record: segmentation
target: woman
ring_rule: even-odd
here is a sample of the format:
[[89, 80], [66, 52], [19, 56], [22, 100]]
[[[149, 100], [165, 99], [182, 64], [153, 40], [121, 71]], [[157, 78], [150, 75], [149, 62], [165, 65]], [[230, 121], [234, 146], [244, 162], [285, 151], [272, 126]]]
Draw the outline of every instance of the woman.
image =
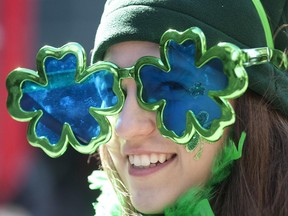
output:
[[[286, 158], [288, 151], [288, 123], [287, 118], [288, 110], [287, 97], [288, 93], [284, 83], [288, 83], [287, 75], [275, 68], [271, 63], [246, 68], [249, 78], [249, 88], [243, 96], [230, 102], [236, 113], [236, 123], [232, 126], [226, 127], [222, 137], [215, 142], [210, 143], [200, 138], [193, 152], [187, 151], [184, 147], [163, 136], [157, 128], [156, 114], [141, 107], [137, 101], [137, 85], [134, 79], [122, 79], [121, 86], [127, 95], [120, 114], [108, 118], [113, 128], [112, 140], [100, 147], [100, 154], [103, 167], [112, 183], [120, 201], [117, 214], [130, 215], [137, 214], [194, 215], [225, 215], [288, 215], [288, 162]], [[111, 62], [122, 68], [128, 68], [133, 66], [140, 57], [147, 56], [160, 57], [159, 50], [160, 37], [169, 28], [183, 31], [193, 26], [197, 26], [205, 33], [208, 48], [222, 41], [233, 43], [242, 48], [266, 47], [271, 45], [267, 31], [261, 3], [257, 1], [176, 1], [121, 1], [113, 0], [107, 2], [96, 36], [93, 58], [93, 63], [102, 60]], [[285, 25], [287, 21], [288, 1], [275, 2], [263, 1], [267, 13], [275, 36], [275, 48], [283, 51], [287, 49], [288, 41]], [[247, 134], [241, 158], [231, 165], [232, 161], [239, 158], [230, 156], [233, 151], [229, 144], [238, 142], [243, 131]], [[101, 203], [96, 205], [99, 215]], [[205, 200], [209, 200], [211, 206], [204, 204]], [[277, 31], [280, 26], [284, 26], [282, 30]]]
[[[288, 215], [288, 147], [287, 143], [288, 133], [288, 59], [287, 55], [288, 41], [287, 24], [288, 0], [268, 1], [228, 0], [224, 1], [168, 0], [109, 0], [106, 5], [96, 36], [92, 65], [86, 68], [83, 48], [74, 42], [59, 48], [44, 46], [37, 55], [37, 72], [21, 68], [13, 71], [7, 78], [8, 97], [7, 104], [10, 114], [16, 119], [30, 122], [28, 130], [28, 141], [34, 146], [41, 147], [49, 156], [56, 157], [64, 153], [69, 143], [80, 153], [93, 153], [100, 145], [100, 155], [103, 168], [111, 184], [96, 173], [91, 178], [94, 189], [104, 181], [103, 192], [95, 206], [97, 215], [139, 215], [143, 214], [188, 215]], [[109, 190], [109, 185], [113, 186], [118, 198]]]

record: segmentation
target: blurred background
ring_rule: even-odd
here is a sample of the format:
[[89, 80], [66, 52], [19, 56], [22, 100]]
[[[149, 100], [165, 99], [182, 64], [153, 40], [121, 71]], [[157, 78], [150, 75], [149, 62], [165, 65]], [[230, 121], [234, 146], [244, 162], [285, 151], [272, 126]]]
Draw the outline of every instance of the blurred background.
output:
[[90, 51], [93, 47], [93, 42], [96, 29], [100, 21], [100, 17], [104, 6], [104, 0], [4, 0], [0, 0], [0, 128], [0, 216], [55, 216], [94, 215], [92, 204], [98, 196], [98, 191], [91, 191], [88, 186], [87, 178], [93, 170], [99, 168], [99, 162], [94, 158], [88, 163], [89, 155], [82, 155], [70, 148], [62, 157], [55, 159], [50, 158], [39, 149], [28, 145], [26, 138], [26, 130], [27, 124], [14, 121], [7, 112], [6, 107], [7, 93], [5, 87], [5, 82], [7, 74], [17, 67], [22, 67], [36, 70], [35, 61], [38, 50], [45, 45], [59, 47], [70, 41], [78, 42], [85, 48], [87, 56], [87, 62], [90, 62]]

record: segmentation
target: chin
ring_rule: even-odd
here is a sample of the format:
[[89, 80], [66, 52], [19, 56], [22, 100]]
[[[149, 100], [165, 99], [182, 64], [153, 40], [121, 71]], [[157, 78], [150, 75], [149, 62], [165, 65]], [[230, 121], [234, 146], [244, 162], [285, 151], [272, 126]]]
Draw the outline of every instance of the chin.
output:
[[164, 203], [158, 203], [155, 199], [151, 198], [143, 202], [136, 202], [132, 200], [132, 204], [136, 210], [144, 214], [159, 214], [163, 213], [165, 208], [167, 205], [168, 204], [164, 205]]
[[142, 209], [136, 208], [137, 211], [143, 214], [149, 214], [147, 215], [153, 214], [151, 215], [157, 214], [161, 214], [165, 211], [162, 209], [163, 210], [150, 209], [144, 208]]

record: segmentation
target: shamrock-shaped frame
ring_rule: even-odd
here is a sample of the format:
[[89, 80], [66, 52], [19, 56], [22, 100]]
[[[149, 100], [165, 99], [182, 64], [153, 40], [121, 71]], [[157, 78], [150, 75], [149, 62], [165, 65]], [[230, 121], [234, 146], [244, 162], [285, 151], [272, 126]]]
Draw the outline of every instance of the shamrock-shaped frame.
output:
[[[151, 111], [156, 111], [157, 115], [157, 126], [161, 134], [179, 144], [189, 144], [197, 133], [200, 137], [212, 142], [217, 141], [223, 134], [224, 128], [235, 123], [235, 113], [229, 101], [242, 95], [246, 90], [248, 86], [248, 76], [243, 66], [243, 53], [241, 49], [230, 43], [220, 43], [206, 50], [206, 40], [202, 31], [196, 27], [192, 27], [183, 32], [179, 32], [174, 30], [169, 30], [164, 33], [160, 41], [160, 59], [155, 57], [143, 57], [135, 64], [135, 77], [138, 89], [138, 99], [141, 106], [145, 109]], [[183, 134], [179, 136], [173, 131], [168, 129], [163, 122], [165, 106], [167, 105], [165, 99], [160, 100], [154, 103], [148, 103], [144, 101], [142, 97], [143, 91], [143, 84], [141, 81], [140, 73], [142, 68], [147, 65], [156, 67], [169, 74], [171, 67], [167, 53], [168, 45], [170, 41], [176, 41], [179, 45], [191, 40], [196, 46], [195, 63], [196, 67], [201, 67], [211, 60], [218, 58], [223, 64], [223, 71], [228, 79], [228, 85], [223, 91], [209, 91], [208, 93], [209, 97], [217, 103], [221, 109], [222, 113], [221, 118], [213, 120], [213, 121], [209, 129], [204, 128], [199, 122], [192, 111], [188, 111], [186, 114], [186, 129]]]
[[[8, 92], [7, 107], [9, 112], [13, 118], [19, 121], [30, 121], [28, 127], [27, 135], [29, 143], [34, 146], [43, 149], [50, 157], [59, 157], [66, 151], [68, 144], [71, 144], [75, 149], [81, 153], [87, 154], [94, 153], [99, 146], [109, 140], [111, 136], [111, 127], [106, 117], [107, 115], [115, 113], [121, 109], [123, 103], [124, 97], [119, 90], [120, 86], [116, 84], [120, 82], [113, 82], [113, 89], [117, 94], [118, 101], [116, 105], [112, 107], [108, 107], [104, 109], [98, 109], [95, 107], [89, 107], [87, 111], [95, 120], [99, 125], [100, 131], [97, 137], [91, 137], [91, 140], [84, 144], [77, 139], [73, 130], [73, 126], [66, 122], [62, 124], [60, 140], [56, 143], [52, 143], [44, 136], [38, 136], [36, 131], [37, 125], [43, 116], [43, 110], [40, 109], [31, 111], [24, 110], [21, 106], [21, 100], [23, 96], [23, 89], [24, 83], [29, 82], [42, 87], [43, 89], [48, 88], [48, 85], [56, 80], [49, 80], [46, 71], [45, 61], [49, 58], [56, 61], [60, 61], [69, 55], [73, 55], [76, 61], [75, 72], [75, 77], [73, 85], [80, 85], [92, 75], [107, 69], [114, 74], [112, 78], [117, 79], [117, 72], [110, 63], [95, 64], [87, 68], [86, 67], [86, 57], [82, 46], [76, 43], [69, 43], [60, 48], [56, 48], [49, 46], [45, 46], [40, 49], [37, 55], [37, 71], [35, 71], [23, 68], [17, 68], [8, 75], [6, 83]], [[73, 106], [69, 109], [72, 110]]]
[[[243, 66], [243, 62], [245, 58], [243, 51], [233, 44], [227, 43], [220, 43], [206, 51], [206, 40], [204, 34], [199, 28], [193, 27], [183, 32], [179, 32], [174, 30], [169, 30], [164, 33], [160, 41], [160, 58], [152, 57], [141, 57], [132, 68], [120, 68], [114, 64], [109, 62], [98, 62], [86, 68], [86, 57], [82, 47], [76, 43], [69, 43], [60, 48], [56, 48], [48, 46], [44, 46], [37, 54], [37, 71], [33, 71], [25, 68], [19, 68], [10, 73], [7, 79], [8, 98], [7, 105], [9, 111], [13, 118], [20, 121], [29, 121], [28, 131], [27, 135], [29, 143], [34, 146], [42, 148], [46, 153], [52, 157], [57, 157], [63, 154], [70, 143], [77, 151], [87, 154], [95, 152], [97, 148], [102, 144], [109, 141], [111, 137], [111, 126], [106, 116], [117, 114], [123, 107], [125, 96], [121, 87], [121, 80], [125, 78], [135, 78], [137, 85], [137, 91], [138, 101], [141, 107], [149, 111], [157, 112], [157, 126], [161, 134], [177, 143], [182, 144], [197, 143], [200, 137], [212, 142], [217, 140], [222, 136], [224, 128], [234, 123], [235, 119], [234, 111], [228, 100], [236, 98], [243, 94], [247, 88], [248, 84], [248, 78], [245, 70]], [[186, 128], [183, 135], [176, 134], [173, 130], [168, 130], [164, 122], [164, 111], [167, 103], [164, 99], [151, 103], [147, 103], [142, 99], [143, 85], [140, 75], [142, 68], [147, 65], [156, 67], [166, 73], [170, 73], [171, 67], [168, 56], [168, 45], [170, 41], [174, 41], [179, 44], [183, 44], [187, 41], [192, 41], [195, 45], [195, 65], [200, 68], [213, 59], [219, 59], [223, 64], [223, 71], [228, 80], [228, 85], [224, 90], [218, 91], [209, 91], [208, 95], [220, 108], [222, 113], [220, 118], [214, 120], [209, 128], [204, 128], [195, 115], [191, 110], [186, 113]], [[79, 142], [71, 124], [64, 122], [61, 131], [61, 135], [57, 143], [52, 143], [44, 136], [38, 136], [36, 130], [38, 124], [43, 116], [43, 110], [37, 109], [30, 111], [24, 110], [21, 106], [21, 100], [23, 96], [23, 89], [24, 83], [29, 82], [44, 88], [49, 88], [49, 83], [54, 81], [48, 79], [45, 61], [50, 58], [60, 62], [69, 55], [74, 55], [76, 60], [75, 72], [75, 76], [72, 81], [73, 85], [83, 85], [89, 79], [93, 80], [95, 75], [104, 71], [113, 77], [112, 91], [117, 98], [117, 103], [110, 107], [91, 106], [81, 111], [88, 112], [94, 119], [100, 127], [100, 133], [94, 136], [84, 144]], [[189, 148], [189, 150], [193, 149], [196, 145], [192, 144]], [[64, 85], [71, 85], [66, 83], [64, 78]]]

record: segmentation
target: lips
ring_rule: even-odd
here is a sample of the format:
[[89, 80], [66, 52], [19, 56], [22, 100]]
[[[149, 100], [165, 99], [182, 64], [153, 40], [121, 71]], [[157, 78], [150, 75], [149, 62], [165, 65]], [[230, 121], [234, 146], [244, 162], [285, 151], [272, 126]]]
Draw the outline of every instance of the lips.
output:
[[173, 158], [176, 154], [162, 154], [151, 153], [153, 154], [134, 155], [130, 155], [128, 156], [130, 164], [135, 168], [143, 168], [141, 169], [154, 167], [156, 166], [164, 163], [168, 161]]

